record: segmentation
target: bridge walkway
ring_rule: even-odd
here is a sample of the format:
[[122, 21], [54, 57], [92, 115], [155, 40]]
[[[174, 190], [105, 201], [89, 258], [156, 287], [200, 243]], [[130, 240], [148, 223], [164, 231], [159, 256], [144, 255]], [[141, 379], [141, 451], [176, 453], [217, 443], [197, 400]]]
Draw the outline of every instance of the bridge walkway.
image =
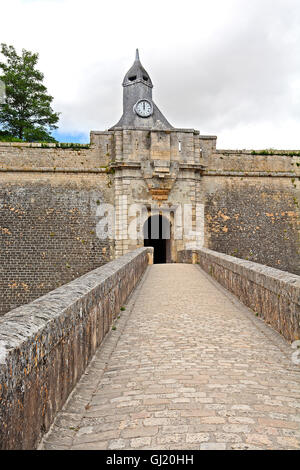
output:
[[40, 445], [40, 449], [271, 449], [300, 449], [300, 368], [291, 361], [292, 349], [288, 343], [195, 265], [179, 264], [163, 264], [150, 266], [128, 303], [100, 348], [63, 409], [57, 416], [53, 426]]

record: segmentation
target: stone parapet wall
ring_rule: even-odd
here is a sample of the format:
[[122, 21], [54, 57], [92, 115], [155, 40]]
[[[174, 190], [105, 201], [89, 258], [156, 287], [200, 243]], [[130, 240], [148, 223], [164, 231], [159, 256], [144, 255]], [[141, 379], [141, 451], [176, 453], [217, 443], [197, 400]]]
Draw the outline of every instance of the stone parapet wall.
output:
[[205, 175], [213, 176], [217, 174], [227, 176], [256, 176], [295, 177], [300, 176], [300, 150], [293, 151], [289, 150], [274, 150], [269, 154], [261, 154], [257, 151], [245, 150], [213, 150], [204, 155], [204, 163], [206, 166]]
[[109, 330], [114, 319], [143, 274], [152, 256], [152, 248], [141, 248], [88, 273], [28, 304], [11, 311], [0, 319], [0, 449], [34, 449], [42, 435], [49, 429], [56, 412], [60, 410], [98, 347]]
[[203, 248], [200, 250], [186, 250], [179, 253], [178, 262], [187, 263], [199, 264], [201, 268], [209, 274], [223, 286], [237, 296], [239, 300], [252, 310], [266, 322], [279, 332], [289, 341], [300, 339], [300, 276], [292, 274], [252, 262], [232, 257], [228, 255]]
[[88, 148], [81, 147], [75, 148], [60, 148], [53, 144], [48, 144], [44, 147], [39, 143], [14, 143], [0, 142], [0, 171], [63, 171], [75, 171], [79, 172], [100, 171], [105, 169], [109, 162], [109, 153], [98, 147], [93, 145]]

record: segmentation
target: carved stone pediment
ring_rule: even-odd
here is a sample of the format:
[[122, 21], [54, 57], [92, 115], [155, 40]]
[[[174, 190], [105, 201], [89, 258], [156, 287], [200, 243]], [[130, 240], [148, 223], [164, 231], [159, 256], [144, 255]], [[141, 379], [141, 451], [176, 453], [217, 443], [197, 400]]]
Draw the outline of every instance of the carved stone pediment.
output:
[[146, 182], [148, 189], [152, 196], [152, 199], [159, 200], [167, 200], [169, 193], [173, 186], [178, 174], [179, 168], [178, 162], [174, 161], [166, 160], [145, 160], [141, 162], [141, 171], [144, 178]]

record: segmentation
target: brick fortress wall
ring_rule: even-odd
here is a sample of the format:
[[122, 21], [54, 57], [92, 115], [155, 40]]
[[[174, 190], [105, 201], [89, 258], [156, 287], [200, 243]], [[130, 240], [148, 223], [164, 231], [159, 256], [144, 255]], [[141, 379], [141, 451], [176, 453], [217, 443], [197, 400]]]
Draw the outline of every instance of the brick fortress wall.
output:
[[0, 144], [0, 274], [1, 278], [0, 289], [0, 315], [14, 308], [29, 302], [54, 289], [104, 264], [114, 258], [114, 246], [106, 240], [101, 240], [96, 236], [97, 208], [102, 202], [113, 202], [111, 175], [106, 173], [107, 157], [94, 148], [75, 150], [62, 149], [53, 147], [43, 148], [38, 144]]
[[300, 168], [300, 152], [288, 151], [274, 151], [269, 155], [260, 154], [249, 151], [216, 150], [203, 156], [206, 169], [203, 176], [202, 185], [203, 199], [205, 203], [205, 246], [210, 249], [300, 275], [299, 254], [299, 240]]

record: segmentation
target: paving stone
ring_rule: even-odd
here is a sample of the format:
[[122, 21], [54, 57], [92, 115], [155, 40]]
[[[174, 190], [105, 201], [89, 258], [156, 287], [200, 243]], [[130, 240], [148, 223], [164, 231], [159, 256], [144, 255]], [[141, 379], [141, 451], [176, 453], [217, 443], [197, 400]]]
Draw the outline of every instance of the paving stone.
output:
[[204, 417], [202, 418], [202, 422], [208, 424], [223, 424], [227, 421], [224, 418], [216, 416], [212, 416], [210, 417]]
[[158, 431], [158, 427], [148, 426], [146, 427], [142, 426], [144, 427], [128, 428], [124, 429], [121, 433], [121, 436], [125, 438], [147, 437], [156, 435]]
[[139, 437], [141, 438], [136, 438], [131, 440], [130, 443], [131, 448], [142, 448], [145, 446], [150, 445], [151, 441], [151, 438], [149, 437]]
[[226, 443], [225, 443], [208, 442], [200, 444], [200, 450], [226, 450]]
[[299, 429], [299, 424], [296, 422], [291, 422], [287, 420], [280, 420], [265, 418], [258, 418], [258, 420], [259, 424], [270, 427], [280, 428], [295, 429]]
[[184, 437], [180, 434], [164, 434], [160, 433], [160, 434], [156, 436], [155, 441], [156, 443], [163, 444], [176, 444], [182, 442], [183, 444], [184, 440]]
[[299, 440], [295, 438], [289, 437], [278, 437], [276, 440], [280, 447], [286, 448], [289, 449], [299, 449]]
[[194, 408], [196, 409], [188, 409], [181, 412], [181, 416], [186, 417], [192, 418], [195, 417], [210, 417], [215, 415], [215, 411], [207, 409], [200, 409]]
[[115, 450], [117, 450], [124, 449], [126, 445], [126, 441], [123, 439], [118, 439], [114, 440], [111, 440], [108, 446], [108, 449]]
[[187, 433], [186, 438], [186, 442], [189, 443], [199, 443], [203, 442], [208, 441], [210, 436], [209, 435], [208, 433]]
[[71, 450], [104, 450], [108, 449], [108, 443], [107, 441], [103, 441], [99, 442], [95, 441], [97, 442], [82, 443], [77, 445], [73, 445], [71, 448]]
[[242, 442], [243, 438], [244, 438], [243, 434], [226, 433], [222, 432], [216, 432], [214, 435], [215, 440], [218, 442], [237, 443]]
[[246, 442], [248, 443], [266, 446], [266, 447], [271, 446], [273, 445], [273, 441], [268, 438], [267, 436], [260, 434], [248, 434], [250, 435], [246, 435]]
[[89, 443], [95, 441], [99, 442], [103, 440], [103, 441], [114, 438], [118, 438], [120, 433], [118, 430], [113, 430], [109, 431], [106, 431], [98, 433], [93, 432], [84, 434], [79, 434], [78, 432], [74, 440], [74, 444], [87, 443]]
[[143, 422], [146, 427], [149, 426], [158, 426], [166, 425], [170, 424], [170, 419], [168, 418], [161, 418], [151, 417], [153, 418], [148, 418], [143, 421]]

